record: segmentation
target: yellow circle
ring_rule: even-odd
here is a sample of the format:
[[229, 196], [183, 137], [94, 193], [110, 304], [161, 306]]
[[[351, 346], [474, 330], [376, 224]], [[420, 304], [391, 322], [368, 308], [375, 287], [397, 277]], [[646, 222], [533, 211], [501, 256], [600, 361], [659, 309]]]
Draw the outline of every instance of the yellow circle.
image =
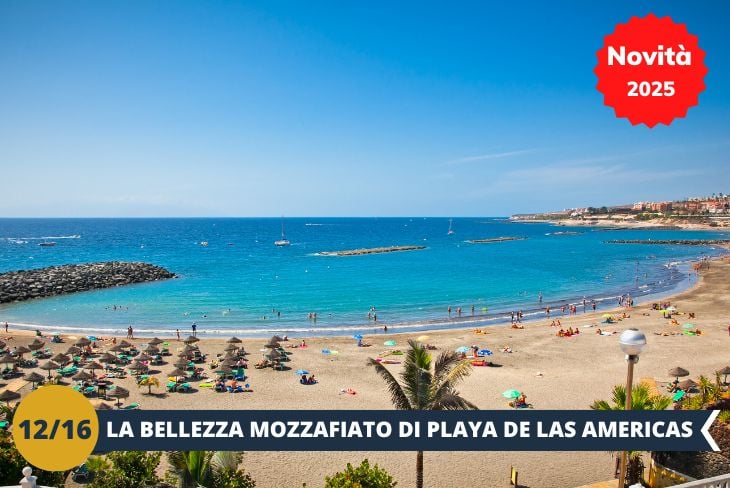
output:
[[66, 386], [46, 385], [32, 392], [21, 401], [13, 418], [13, 439], [20, 454], [31, 464], [48, 471], [62, 471], [70, 469], [83, 463], [93, 451], [98, 437], [98, 417], [90, 402], [80, 393]]

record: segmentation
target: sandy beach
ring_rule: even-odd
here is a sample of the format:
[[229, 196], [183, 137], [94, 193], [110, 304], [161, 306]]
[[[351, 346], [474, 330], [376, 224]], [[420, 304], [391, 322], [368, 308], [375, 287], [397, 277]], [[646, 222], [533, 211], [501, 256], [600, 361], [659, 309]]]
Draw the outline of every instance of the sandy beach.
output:
[[[730, 258], [711, 261], [693, 288], [669, 299], [679, 310], [678, 323], [688, 323], [687, 313], [694, 312], [697, 318], [691, 320], [703, 333], [698, 336], [656, 334], [681, 332], [681, 327], [673, 326], [648, 304], [629, 309], [615, 309], [618, 317], [624, 312], [631, 316], [613, 325], [601, 324], [603, 312], [561, 317], [554, 309], [551, 319], [533, 321], [520, 330], [504, 326], [489, 327], [484, 335], [469, 329], [430, 332], [428, 342], [443, 351], [473, 345], [494, 350], [492, 361], [502, 367], [476, 367], [460, 389], [462, 395], [482, 409], [508, 409], [501, 392], [513, 388], [523, 391], [535, 409], [586, 409], [594, 399], [609, 398], [612, 386], [623, 381], [626, 366], [618, 345], [618, 335], [598, 335], [597, 329], [619, 332], [633, 326], [647, 333], [648, 344], [636, 368], [636, 378], [651, 378], [660, 383], [668, 381], [667, 370], [678, 365], [688, 369], [695, 380], [700, 374], [709, 375], [730, 363], [727, 353], [730, 300]], [[424, 333], [378, 335], [363, 338], [374, 345], [361, 348], [350, 338], [319, 338], [307, 340], [308, 348], [291, 348], [290, 371], [248, 369], [251, 392], [235, 394], [217, 393], [207, 388], [197, 388], [195, 392], [163, 394], [165, 379], [176, 357], [167, 357], [168, 364], [154, 367], [163, 386], [151, 396], [130, 377], [114, 381], [132, 392], [125, 403], [140, 402], [142, 409], [392, 409], [385, 387], [372, 369], [365, 366], [367, 357], [377, 357], [390, 350], [407, 347], [406, 341]], [[427, 452], [425, 456], [425, 477], [428, 486], [460, 486], [479, 479], [485, 486], [506, 486], [511, 464], [519, 470], [522, 485], [532, 487], [569, 487], [612, 478], [614, 461], [607, 452]], [[415, 478], [415, 453], [405, 452], [246, 452], [243, 463], [261, 487], [320, 486], [325, 476], [344, 468], [347, 462], [358, 463], [365, 458], [384, 467], [399, 481], [399, 486], [412, 486]], [[0, 335], [10, 348], [29, 343], [32, 332], [14, 330], [11, 324], [9, 333]], [[225, 338], [203, 340], [197, 344], [210, 358], [224, 351]], [[251, 365], [260, 358], [264, 340], [243, 338]], [[580, 334], [567, 338], [556, 337], [556, 328], [549, 326], [552, 318], [561, 318], [562, 328], [579, 328]], [[318, 385], [302, 387], [294, 371], [303, 367], [317, 376]], [[46, 343], [56, 352], [65, 351], [74, 341], [73, 335], [60, 344]], [[173, 352], [184, 344], [166, 337]], [[382, 345], [387, 338], [398, 342], [395, 348]], [[334, 356], [320, 353], [324, 348], [339, 351]], [[348, 387], [358, 392], [354, 395], [341, 393]], [[387, 367], [397, 373], [401, 365], [394, 364]], [[24, 395], [31, 391], [28, 384], [19, 391]], [[135, 339], [134, 344], [146, 344], [146, 339]], [[299, 344], [297, 338], [290, 338], [290, 344]], [[214, 376], [207, 363], [204, 371]], [[508, 345], [512, 353], [500, 351]]]

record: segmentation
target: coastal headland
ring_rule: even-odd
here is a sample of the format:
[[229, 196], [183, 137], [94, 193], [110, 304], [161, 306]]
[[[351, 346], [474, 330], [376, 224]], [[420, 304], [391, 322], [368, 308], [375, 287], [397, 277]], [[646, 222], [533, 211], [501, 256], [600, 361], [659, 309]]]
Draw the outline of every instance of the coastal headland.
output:
[[604, 243], [611, 244], [633, 244], [656, 245], [672, 245], [695, 246], [726, 246], [730, 245], [730, 240], [726, 239], [707, 240], [691, 239], [658, 240], [657, 240], [649, 239], [645, 240], [612, 240], [604, 241]]
[[367, 248], [347, 250], [331, 251], [325, 251], [317, 253], [317, 255], [326, 256], [351, 256], [397, 252], [420, 250], [426, 249], [426, 246], [392, 246], [388, 247]]
[[0, 274], [0, 303], [18, 302], [36, 298], [47, 297], [85, 291], [175, 278], [175, 274], [159, 266], [141, 262], [128, 262], [112, 261], [94, 263], [56, 266], [27, 270], [12, 271]]

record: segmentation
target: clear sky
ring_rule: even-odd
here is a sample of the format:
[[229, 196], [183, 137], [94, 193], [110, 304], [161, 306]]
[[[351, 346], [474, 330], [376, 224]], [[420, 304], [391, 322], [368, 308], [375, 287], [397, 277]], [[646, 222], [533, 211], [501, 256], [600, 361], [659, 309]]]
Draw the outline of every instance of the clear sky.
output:
[[[730, 2], [428, 2], [49, 1], [1, 0], [0, 9], [0, 216], [288, 216], [495, 215], [730, 192], [730, 28]], [[595, 54], [616, 24], [651, 12], [685, 22], [707, 53], [707, 89], [685, 119], [651, 129], [615, 117], [595, 88]]]

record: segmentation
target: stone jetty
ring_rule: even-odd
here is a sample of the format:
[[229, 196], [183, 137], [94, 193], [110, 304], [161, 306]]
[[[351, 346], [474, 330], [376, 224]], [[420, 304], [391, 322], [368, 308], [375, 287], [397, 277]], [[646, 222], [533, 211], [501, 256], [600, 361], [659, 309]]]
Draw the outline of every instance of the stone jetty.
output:
[[489, 243], [505, 242], [510, 241], [525, 240], [527, 237], [498, 237], [494, 238], [474, 239], [466, 240], [465, 242], [474, 244]]
[[391, 246], [389, 247], [365, 248], [360, 249], [333, 251], [326, 251], [317, 253], [317, 255], [324, 256], [350, 256], [385, 253], [409, 251], [426, 249], [426, 246]]
[[115, 261], [84, 264], [55, 266], [37, 269], [0, 273], [0, 303], [17, 302], [36, 298], [47, 297], [78, 292], [174, 278], [176, 275], [161, 267], [141, 262], [122, 262]]
[[726, 239], [715, 239], [711, 240], [691, 239], [661, 240], [656, 240], [649, 239], [645, 240], [612, 240], [604, 241], [604, 243], [613, 244], [640, 244], [663, 245], [675, 245], [698, 246], [726, 246], [730, 245], [730, 240]]

